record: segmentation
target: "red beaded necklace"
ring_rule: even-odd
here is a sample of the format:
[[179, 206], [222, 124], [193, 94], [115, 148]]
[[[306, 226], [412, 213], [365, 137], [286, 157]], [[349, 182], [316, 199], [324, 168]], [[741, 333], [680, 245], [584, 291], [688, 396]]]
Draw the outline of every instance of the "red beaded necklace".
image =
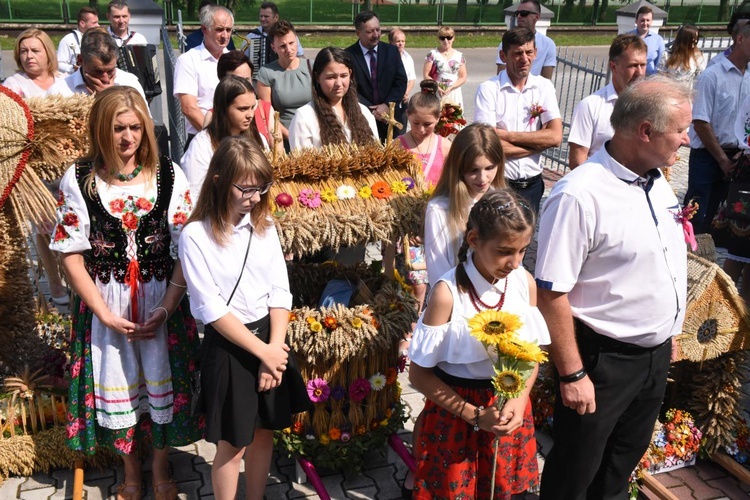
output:
[[468, 289], [470, 299], [474, 307], [479, 314], [484, 310], [501, 310], [503, 306], [507, 291], [508, 283], [508, 279], [506, 276], [504, 288], [502, 295], [496, 305], [490, 305], [483, 302], [480, 298], [474, 286], [470, 280], [469, 291]]

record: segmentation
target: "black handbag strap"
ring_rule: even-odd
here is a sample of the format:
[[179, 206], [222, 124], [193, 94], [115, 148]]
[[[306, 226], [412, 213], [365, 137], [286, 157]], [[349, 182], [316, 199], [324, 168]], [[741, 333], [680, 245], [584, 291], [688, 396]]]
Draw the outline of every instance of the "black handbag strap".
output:
[[254, 230], [251, 226], [250, 231], [250, 235], [242, 265], [239, 277], [234, 287], [226, 304], [228, 307], [238, 287], [241, 280], [249, 253], [251, 243], [253, 236]]

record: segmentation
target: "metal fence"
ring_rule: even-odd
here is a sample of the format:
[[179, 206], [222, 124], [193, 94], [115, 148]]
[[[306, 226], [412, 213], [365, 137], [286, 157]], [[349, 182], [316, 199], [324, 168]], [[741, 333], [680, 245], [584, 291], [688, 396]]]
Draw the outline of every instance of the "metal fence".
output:
[[[610, 77], [607, 59], [600, 61], [596, 58], [586, 57], [566, 49], [558, 49], [557, 66], [553, 76], [553, 81], [556, 91], [563, 124], [563, 139], [561, 146], [543, 151], [546, 167], [564, 173], [568, 167], [568, 140], [573, 111], [575, 107], [582, 99], [598, 90], [608, 83]], [[731, 39], [727, 37], [707, 37], [702, 39], [699, 45], [707, 61], [725, 50], [731, 44]], [[665, 41], [669, 47], [672, 41], [671, 37]]]
[[177, 57], [172, 47], [167, 29], [163, 26], [161, 31], [164, 60], [164, 71], [166, 82], [166, 94], [168, 113], [169, 132], [170, 144], [170, 157], [179, 162], [184, 152], [186, 140], [185, 118], [182, 112], [179, 100], [173, 95], [174, 81], [174, 69]]

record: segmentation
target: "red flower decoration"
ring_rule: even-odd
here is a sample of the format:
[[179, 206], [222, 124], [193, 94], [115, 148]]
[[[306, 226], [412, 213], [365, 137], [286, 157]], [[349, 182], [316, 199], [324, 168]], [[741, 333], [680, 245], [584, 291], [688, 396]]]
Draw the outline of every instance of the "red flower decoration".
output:
[[120, 199], [116, 199], [111, 201], [110, 200], [109, 207], [110, 205], [110, 210], [114, 213], [120, 213], [123, 211], [124, 207], [124, 200]]
[[179, 211], [174, 214], [173, 219], [173, 225], [175, 226], [179, 226], [184, 225], [187, 221], [187, 215], [185, 212]]
[[734, 203], [733, 207], [733, 211], [736, 213], [740, 213], [744, 212], [744, 205], [742, 202], [738, 201]]
[[76, 213], [74, 212], [67, 212], [63, 217], [63, 224], [67, 226], [79, 227], [78, 226], [79, 221]]
[[128, 212], [123, 215], [122, 219], [123, 227], [129, 230], [136, 230], [138, 226], [138, 218], [133, 212]]
[[58, 224], [55, 229], [54, 240], [56, 242], [63, 240], [67, 238], [68, 238], [68, 234], [65, 229], [62, 225]]
[[372, 192], [372, 196], [378, 199], [386, 199], [391, 196], [392, 193], [390, 187], [386, 182], [382, 181], [378, 181], [373, 184], [371, 188]]
[[147, 199], [143, 197], [141, 197], [136, 200], [135, 204], [136, 206], [139, 210], [148, 211], [153, 207], [153, 203], [152, 203]]
[[286, 208], [292, 205], [294, 201], [293, 197], [287, 193], [281, 193], [277, 195], [275, 200], [278, 206]]

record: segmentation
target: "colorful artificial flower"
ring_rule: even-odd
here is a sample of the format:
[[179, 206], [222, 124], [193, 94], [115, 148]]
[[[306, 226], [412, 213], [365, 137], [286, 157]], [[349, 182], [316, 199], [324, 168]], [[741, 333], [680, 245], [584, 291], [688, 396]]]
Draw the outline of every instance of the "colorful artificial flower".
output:
[[354, 317], [350, 322], [353, 327], [358, 329], [362, 327], [362, 320], [358, 317]]
[[385, 387], [386, 383], [386, 377], [381, 373], [377, 373], [372, 375], [369, 380], [372, 390], [377, 392], [381, 390]]
[[318, 439], [321, 445], [327, 446], [330, 442], [330, 438], [328, 434], [324, 433], [318, 438]]
[[365, 199], [369, 199], [372, 195], [372, 191], [370, 187], [368, 186], [363, 186], [358, 190], [358, 194], [361, 198]]
[[294, 423], [291, 428], [292, 432], [297, 435], [301, 435], [303, 433], [304, 429], [304, 424], [300, 421], [299, 420], [295, 422]]
[[334, 400], [337, 401], [341, 401], [346, 395], [346, 390], [343, 386], [337, 385], [332, 389], [330, 397]]
[[341, 441], [344, 443], [348, 443], [351, 439], [351, 434], [348, 432], [345, 432], [341, 433]]
[[323, 322], [323, 323], [325, 327], [331, 330], [335, 330], [338, 326], [338, 323], [335, 317], [330, 316], [326, 316]]
[[287, 321], [291, 322], [296, 321], [298, 318], [295, 312], [290, 311], [289, 316], [289, 320]]
[[351, 199], [357, 196], [357, 191], [352, 186], [348, 185], [342, 185], [337, 188], [336, 195], [340, 200]]
[[308, 381], [306, 385], [307, 392], [310, 399], [313, 403], [324, 403], [329, 399], [330, 393], [330, 388], [326, 380], [321, 378], [316, 378]]
[[338, 200], [337, 196], [333, 189], [328, 188], [328, 189], [323, 190], [321, 194], [321, 198], [324, 202], [329, 203], [330, 203], [334, 202]]
[[385, 375], [386, 381], [386, 385], [391, 385], [396, 382], [398, 376], [398, 372], [396, 368], [394, 367], [389, 367], [386, 371]]
[[371, 188], [372, 192], [372, 196], [380, 200], [389, 198], [392, 194], [390, 186], [386, 182], [382, 181], [378, 181], [373, 184]]
[[406, 184], [407, 188], [407, 190], [410, 190], [414, 188], [416, 184], [413, 178], [408, 176], [401, 179]]
[[529, 106], [529, 117], [528, 122], [529, 126], [533, 125], [534, 121], [544, 113], [548, 111], [537, 102], [536, 102]]
[[352, 401], [359, 402], [363, 401], [365, 398], [372, 390], [370, 382], [364, 378], [358, 378], [352, 382], [349, 387], [349, 396]]
[[275, 200], [276, 204], [280, 207], [286, 208], [292, 206], [294, 202], [293, 198], [290, 194], [286, 193], [281, 193], [276, 196]]
[[366, 426], [364, 424], [360, 424], [362, 425], [357, 426], [356, 430], [356, 434], [361, 436], [362, 435], [366, 434], [367, 430]]
[[[691, 199], [685, 207], [677, 212], [674, 216], [676, 221], [682, 225], [683, 229], [683, 233], [686, 244], [688, 244], [693, 252], [697, 251], [698, 246], [693, 227], [690, 221], [699, 208], [699, 204], [692, 199]], [[740, 204], [739, 210], [737, 206], [733, 207], [735, 212], [744, 212], [745, 208], [741, 201], [734, 204]]]
[[297, 200], [304, 206], [308, 208], [318, 208], [322, 204], [321, 200], [320, 193], [311, 189], [306, 188], [301, 190]]
[[333, 427], [329, 429], [328, 435], [330, 439], [336, 441], [340, 439], [342, 435], [341, 430], [335, 427]]
[[323, 327], [321, 323], [317, 321], [313, 321], [315, 322], [310, 323], [310, 330], [316, 333], [318, 333], [322, 331]]
[[390, 185], [391, 191], [395, 194], [406, 194], [408, 188], [407, 184], [403, 181], [399, 180], [395, 181], [393, 181]]

